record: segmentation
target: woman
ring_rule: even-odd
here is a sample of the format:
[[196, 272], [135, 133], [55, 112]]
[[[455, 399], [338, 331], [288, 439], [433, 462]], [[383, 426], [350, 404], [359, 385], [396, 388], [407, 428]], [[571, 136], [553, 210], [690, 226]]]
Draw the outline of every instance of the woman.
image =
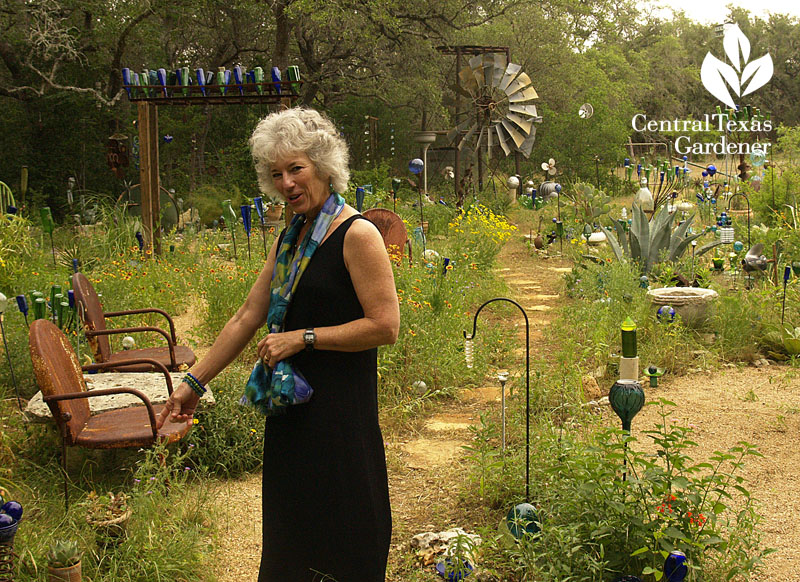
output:
[[[377, 414], [377, 346], [396, 342], [399, 325], [399, 309], [390, 262], [378, 230], [336, 194], [348, 188], [348, 148], [332, 123], [314, 110], [297, 108], [271, 114], [259, 122], [250, 141], [261, 191], [282, 196], [296, 216], [272, 247], [265, 265], [243, 305], [225, 326], [206, 357], [193, 368], [168, 401], [157, 422], [190, 422], [203, 387], [240, 353], [265, 321], [272, 331], [258, 343], [258, 355], [266, 365], [269, 385], [266, 397], [250, 394], [251, 400], [268, 413], [265, 430], [263, 478], [263, 545], [259, 582], [306, 582], [325, 579], [341, 582], [383, 582], [392, 530], [385, 459]], [[300, 392], [299, 384], [291, 384], [288, 399], [281, 393], [289, 376], [307, 383], [314, 393], [306, 403], [291, 404], [294, 389]], [[306, 256], [318, 242], [309, 261], [294, 261], [299, 255]], [[288, 301], [284, 320], [277, 312]]]

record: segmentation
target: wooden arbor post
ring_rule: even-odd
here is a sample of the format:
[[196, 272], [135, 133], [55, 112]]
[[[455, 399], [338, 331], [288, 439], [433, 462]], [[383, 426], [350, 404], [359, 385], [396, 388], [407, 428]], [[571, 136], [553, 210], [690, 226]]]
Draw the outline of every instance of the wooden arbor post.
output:
[[142, 225], [145, 250], [149, 250], [156, 255], [160, 255], [160, 210], [159, 187], [158, 117], [156, 104], [151, 102], [139, 101], [137, 105], [140, 149], [140, 184]]

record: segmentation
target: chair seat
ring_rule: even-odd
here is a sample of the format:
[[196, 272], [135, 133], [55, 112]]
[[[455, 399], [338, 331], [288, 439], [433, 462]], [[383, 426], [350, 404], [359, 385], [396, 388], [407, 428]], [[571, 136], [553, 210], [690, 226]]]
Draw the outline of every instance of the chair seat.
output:
[[[77, 437], [75, 445], [91, 448], [118, 448], [151, 446], [154, 442], [150, 423], [146, 408], [143, 405], [129, 408], [114, 410], [90, 417], [85, 427]], [[172, 423], [168, 421], [158, 432], [159, 438], [168, 443], [177, 441], [189, 432], [191, 425], [187, 423]], [[156, 417], [164, 406], [153, 405]]]
[[[163, 364], [170, 370], [171, 365], [168, 347], [158, 347], [128, 350], [114, 353], [108, 358], [108, 362], [122, 361], [128, 359], [135, 359], [142, 358], [153, 359]], [[196, 361], [196, 357], [192, 350], [187, 346], [175, 345], [175, 355], [176, 363], [180, 366], [184, 363], [189, 369]], [[126, 372], [149, 372], [154, 371], [153, 366], [145, 363], [143, 364], [135, 364], [125, 365], [113, 368], [115, 371]]]

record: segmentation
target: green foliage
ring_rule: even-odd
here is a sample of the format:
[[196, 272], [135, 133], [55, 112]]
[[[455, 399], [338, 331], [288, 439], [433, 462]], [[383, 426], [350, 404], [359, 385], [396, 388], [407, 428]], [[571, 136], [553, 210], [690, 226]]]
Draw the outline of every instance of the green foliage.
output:
[[691, 439], [692, 429], [675, 423], [670, 418], [674, 404], [662, 399], [659, 403], [661, 422], [655, 430], [645, 431], [657, 453], [651, 454], [633, 438], [616, 429], [602, 429], [585, 439], [543, 432], [537, 455], [539, 462], [532, 464], [532, 481], [549, 484], [536, 491], [543, 531], [534, 536], [527, 536], [508, 551], [521, 572], [542, 581], [572, 580], [590, 581], [631, 574], [661, 578], [664, 558], [672, 549], [685, 552], [692, 568], [705, 573], [716, 572], [725, 577], [752, 572], [769, 551], [760, 547], [756, 525], [758, 516], [740, 473], [745, 460], [760, 455], [749, 443], [740, 443], [725, 452], [714, 452], [707, 461], [696, 462], [688, 452], [697, 445]]
[[47, 556], [49, 566], [56, 568], [66, 568], [80, 562], [82, 555], [77, 542], [73, 540], [58, 540], [52, 544]]
[[[706, 234], [704, 230], [691, 235], [686, 234], [695, 216], [690, 216], [673, 231], [674, 213], [669, 213], [664, 206], [657, 211], [651, 222], [638, 205], [634, 205], [632, 222], [628, 231], [623, 220], [614, 220], [617, 236], [605, 227], [601, 227], [617, 260], [623, 260], [627, 257], [637, 263], [644, 274], [648, 273], [652, 266], [664, 260], [675, 261], [681, 257], [691, 242]], [[695, 252], [695, 256], [699, 256], [721, 243], [716, 241], [702, 247]]]
[[22, 217], [1, 213], [0, 218], [0, 291], [9, 296], [19, 289], [18, 284], [19, 279], [23, 275], [33, 256], [36, 243], [31, 234], [30, 222]]
[[187, 439], [188, 445], [193, 450], [188, 462], [201, 472], [229, 477], [235, 477], [247, 472], [251, 472], [260, 468], [263, 456], [264, 417], [254, 410], [239, 403], [252, 366], [255, 361], [255, 353], [252, 351], [252, 361], [233, 365], [215, 379], [211, 385], [216, 403], [212, 408], [199, 410], [195, 415], [196, 423]]

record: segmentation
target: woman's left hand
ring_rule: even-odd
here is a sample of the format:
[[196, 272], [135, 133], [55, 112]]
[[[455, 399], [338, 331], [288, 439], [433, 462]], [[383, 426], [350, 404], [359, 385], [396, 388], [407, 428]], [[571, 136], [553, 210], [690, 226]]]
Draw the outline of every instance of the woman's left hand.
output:
[[304, 330], [294, 330], [288, 332], [270, 333], [258, 343], [258, 356], [263, 359], [264, 363], [272, 369], [281, 361], [292, 356], [305, 348], [304, 336]]

